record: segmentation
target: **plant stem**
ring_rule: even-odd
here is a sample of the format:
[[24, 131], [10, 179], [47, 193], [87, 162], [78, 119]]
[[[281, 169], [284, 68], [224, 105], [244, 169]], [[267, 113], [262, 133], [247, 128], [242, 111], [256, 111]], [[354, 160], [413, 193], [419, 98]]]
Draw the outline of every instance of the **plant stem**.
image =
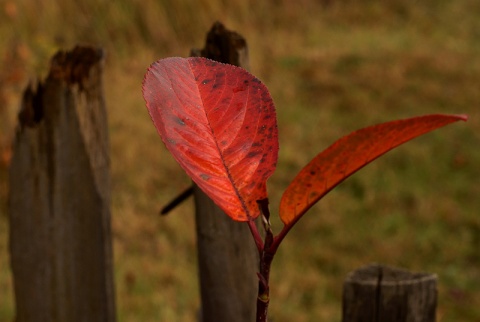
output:
[[[270, 248], [265, 247], [260, 260], [260, 273], [258, 273], [259, 280], [259, 284], [257, 302], [257, 316], [256, 318], [257, 322], [267, 322], [268, 315], [269, 297], [269, 281], [270, 267], [275, 253], [270, 252]], [[267, 236], [266, 238], [266, 246], [267, 244]], [[273, 235], [272, 238], [273, 241]]]
[[264, 248], [264, 245], [261, 237], [259, 233], [256, 225], [254, 221], [249, 221], [247, 222], [253, 237], [255, 242], [260, 256], [261, 256]]
[[274, 240], [273, 234], [270, 225], [269, 217], [270, 215], [268, 208], [268, 200], [267, 199], [259, 201], [260, 208], [262, 209], [262, 216], [265, 232], [265, 241], [260, 256], [260, 272], [258, 273], [259, 283], [257, 301], [257, 316], [256, 318], [257, 322], [267, 322], [268, 317], [269, 295], [269, 281], [270, 269], [276, 250], [277, 249], [272, 247]]

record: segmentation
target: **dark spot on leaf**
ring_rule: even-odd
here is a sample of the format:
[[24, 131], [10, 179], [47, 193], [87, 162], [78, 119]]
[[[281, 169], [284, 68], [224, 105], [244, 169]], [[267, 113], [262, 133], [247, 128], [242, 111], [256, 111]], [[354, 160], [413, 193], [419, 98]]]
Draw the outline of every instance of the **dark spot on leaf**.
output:
[[250, 182], [252, 183], [248, 184], [247, 188], [250, 189], [254, 188], [254, 187], [256, 183], [254, 182]]
[[178, 123], [179, 125], [183, 125], [181, 126], [185, 125], [185, 123], [181, 118], [177, 118], [175, 119], [176, 123]]
[[310, 171], [310, 175], [314, 176], [315, 174], [316, 176], [316, 172], [314, 171]]
[[221, 142], [222, 147], [223, 146], [227, 145], [228, 142], [224, 140], [222, 141]]
[[248, 158], [252, 158], [257, 156], [259, 153], [258, 151], [252, 151], [248, 153], [246, 157]]
[[205, 85], [209, 83], [210, 81], [211, 83], [211, 79], [206, 79], [202, 81], [202, 84]]
[[218, 64], [216, 61], [210, 60], [205, 60], [205, 65], [208, 66], [214, 66]]

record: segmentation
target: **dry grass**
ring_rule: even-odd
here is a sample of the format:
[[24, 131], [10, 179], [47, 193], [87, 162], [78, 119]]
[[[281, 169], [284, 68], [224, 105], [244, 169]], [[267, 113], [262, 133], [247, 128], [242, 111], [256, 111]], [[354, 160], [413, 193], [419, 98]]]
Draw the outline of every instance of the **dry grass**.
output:
[[[480, 166], [480, 120], [478, 116], [480, 73], [480, 6], [475, 0], [415, 2], [413, 7], [395, 0], [386, 5], [371, 1], [262, 1], [85, 1], [81, 2], [5, 0], [0, 8], [0, 162], [0, 226], [0, 321], [12, 321], [14, 313], [7, 247], [6, 184], [6, 164], [21, 91], [29, 77], [46, 72], [48, 58], [59, 48], [69, 48], [79, 42], [106, 46], [105, 88], [110, 120], [113, 187], [112, 202], [117, 300], [120, 321], [194, 321], [199, 304], [192, 206], [189, 202], [164, 219], [157, 216], [159, 207], [188, 185], [189, 181], [164, 149], [144, 107], [140, 86], [146, 67], [156, 59], [168, 56], [186, 56], [191, 47], [201, 47], [207, 30], [216, 19], [243, 34], [249, 41], [252, 71], [267, 84], [277, 105], [280, 131], [280, 160], [277, 171], [269, 183], [273, 214], [283, 190], [299, 169], [317, 153], [338, 137], [360, 127], [397, 118], [428, 113], [470, 113], [469, 123], [456, 124], [414, 141], [369, 166], [345, 182], [310, 211], [285, 240], [273, 265], [271, 314], [275, 321], [340, 321], [341, 281], [349, 271], [372, 261], [438, 273], [440, 282], [439, 322], [480, 320], [480, 216]], [[281, 227], [278, 219], [273, 226], [278, 231]]]

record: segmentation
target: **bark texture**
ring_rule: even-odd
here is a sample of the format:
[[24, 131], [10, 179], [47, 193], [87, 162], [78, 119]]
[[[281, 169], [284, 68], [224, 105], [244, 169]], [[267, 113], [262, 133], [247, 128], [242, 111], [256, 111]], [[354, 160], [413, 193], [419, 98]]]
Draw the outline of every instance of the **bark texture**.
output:
[[115, 315], [110, 216], [110, 192], [109, 149], [107, 117], [102, 85], [103, 53], [99, 48], [77, 47], [69, 52], [59, 52], [51, 59], [51, 68], [47, 79], [36, 86], [30, 84], [24, 93], [14, 145], [14, 150], [9, 173], [9, 211], [11, 264], [13, 272], [17, 322], [88, 321], [115, 321]]
[[413, 273], [402, 269], [373, 264], [358, 269], [350, 273], [344, 283], [343, 292], [343, 322], [435, 322], [437, 301], [437, 278], [435, 274], [421, 273]]

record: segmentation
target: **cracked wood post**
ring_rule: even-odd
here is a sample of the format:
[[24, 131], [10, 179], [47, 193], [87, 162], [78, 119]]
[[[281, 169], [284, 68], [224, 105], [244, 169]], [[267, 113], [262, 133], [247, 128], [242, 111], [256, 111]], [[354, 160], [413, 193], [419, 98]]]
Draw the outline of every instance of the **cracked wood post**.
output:
[[[198, 251], [199, 273], [202, 305], [201, 312], [201, 322], [227, 321], [232, 322], [251, 322], [255, 320], [257, 287], [256, 273], [258, 269], [258, 253], [250, 231], [246, 223], [235, 222], [214, 204], [196, 185], [194, 191]], [[201, 56], [222, 62], [248, 68], [248, 60], [247, 45], [245, 39], [237, 33], [229, 31], [221, 24], [216, 22], [208, 33], [205, 48], [201, 50], [192, 50], [191, 56]]]
[[350, 273], [345, 280], [343, 290], [343, 313], [342, 322], [435, 322], [436, 316], [437, 294], [437, 275], [425, 273], [413, 273], [406, 270], [374, 264], [360, 268]]
[[87, 47], [77, 47], [69, 52], [59, 52], [52, 58], [50, 71], [46, 80], [35, 88], [31, 84], [24, 93], [14, 144], [14, 150], [9, 173], [9, 212], [11, 265], [13, 274], [17, 322], [85, 321], [114, 322], [115, 315], [110, 215], [110, 195], [109, 150], [107, 118], [102, 86], [103, 50]]

